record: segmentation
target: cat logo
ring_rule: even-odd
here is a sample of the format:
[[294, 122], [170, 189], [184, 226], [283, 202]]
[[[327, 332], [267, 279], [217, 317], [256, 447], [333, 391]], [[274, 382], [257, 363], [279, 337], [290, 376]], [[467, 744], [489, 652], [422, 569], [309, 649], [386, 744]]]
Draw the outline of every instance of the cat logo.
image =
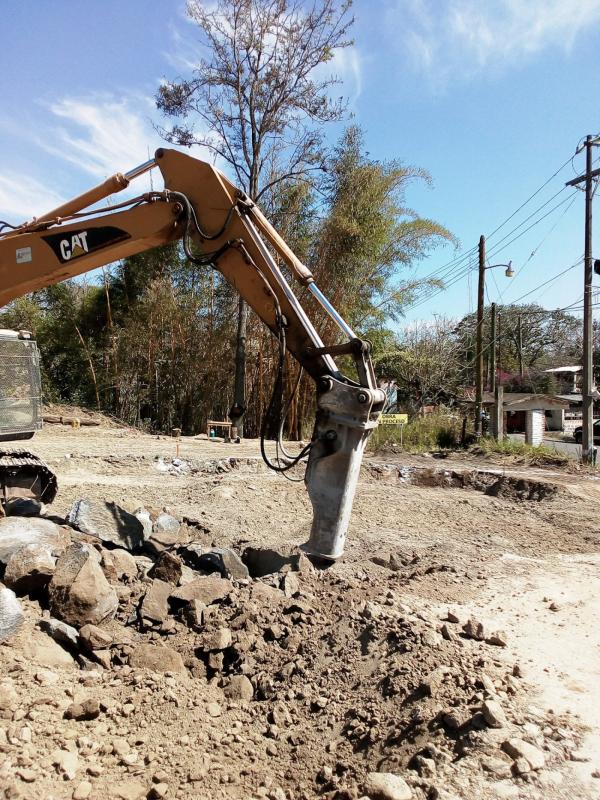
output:
[[115, 245], [131, 238], [128, 232], [114, 226], [99, 226], [86, 229], [73, 230], [67, 232], [43, 235], [42, 238], [52, 250], [59, 262], [64, 264], [72, 260], [91, 255], [96, 252]]
[[88, 234], [86, 230], [78, 233], [74, 233], [69, 239], [62, 239], [60, 242], [60, 250], [63, 261], [67, 261], [85, 254], [89, 251], [87, 240]]

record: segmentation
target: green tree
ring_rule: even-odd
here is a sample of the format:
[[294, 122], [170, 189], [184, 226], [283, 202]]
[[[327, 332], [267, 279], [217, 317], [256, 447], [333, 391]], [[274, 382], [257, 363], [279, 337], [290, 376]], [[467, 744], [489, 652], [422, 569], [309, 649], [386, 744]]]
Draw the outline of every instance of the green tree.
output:
[[[336, 51], [349, 45], [348, 33], [353, 21], [349, 14], [350, 0], [315, 0], [307, 6], [285, 0], [218, 0], [213, 8], [198, 0], [188, 0], [187, 15], [200, 32], [200, 46], [207, 57], [201, 57], [189, 77], [162, 83], [157, 94], [157, 107], [175, 123], [161, 131], [168, 141], [185, 146], [202, 145], [229, 165], [239, 184], [253, 200], [260, 200], [283, 183], [305, 179], [323, 164], [323, 125], [341, 119], [345, 103], [330, 98], [331, 89], [339, 81], [334, 77], [320, 77], [317, 68], [330, 62]], [[238, 302], [234, 399], [239, 410], [245, 408], [247, 308], [241, 297]], [[233, 416], [241, 432], [242, 416], [237, 411]]]
[[[526, 392], [538, 387], [550, 386], [546, 378], [538, 378], [537, 374], [550, 367], [581, 363], [581, 323], [578, 318], [562, 311], [548, 311], [536, 304], [497, 305], [497, 364], [500, 371], [516, 376], [511, 382], [516, 391], [520, 386]], [[456, 326], [455, 335], [462, 349], [464, 361], [464, 384], [474, 384], [476, 314], [471, 314], [464, 317]], [[485, 310], [483, 331], [484, 353], [484, 363], [488, 364], [491, 345], [491, 316], [489, 307]], [[523, 369], [523, 379], [519, 374], [522, 363]]]

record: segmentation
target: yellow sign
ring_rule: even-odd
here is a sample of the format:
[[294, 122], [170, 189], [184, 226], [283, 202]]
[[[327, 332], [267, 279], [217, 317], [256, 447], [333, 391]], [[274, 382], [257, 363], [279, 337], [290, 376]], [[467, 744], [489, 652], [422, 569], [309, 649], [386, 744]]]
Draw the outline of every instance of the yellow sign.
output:
[[408, 414], [398, 414], [384, 413], [381, 417], [381, 424], [387, 424], [402, 425], [407, 424], [408, 420]]

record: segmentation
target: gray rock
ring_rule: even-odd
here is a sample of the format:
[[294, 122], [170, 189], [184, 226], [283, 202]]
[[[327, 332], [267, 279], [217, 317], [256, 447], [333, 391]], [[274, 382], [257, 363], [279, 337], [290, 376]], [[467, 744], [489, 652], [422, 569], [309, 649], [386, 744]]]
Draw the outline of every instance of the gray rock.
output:
[[37, 517], [42, 513], [43, 508], [43, 504], [39, 501], [32, 498], [25, 498], [15, 497], [7, 500], [5, 504], [4, 509], [6, 516]]
[[21, 605], [13, 591], [0, 584], [0, 642], [4, 642], [17, 633], [24, 621], [24, 615]]
[[513, 738], [502, 742], [502, 749], [517, 762], [519, 759], [523, 759], [529, 764], [530, 768], [534, 770], [541, 769], [545, 763], [545, 758], [544, 754], [540, 749], [529, 743], [519, 738]]
[[113, 502], [92, 501], [84, 498], [74, 502], [67, 516], [67, 521], [76, 529], [90, 536], [94, 536], [105, 542], [110, 542], [134, 552], [140, 550], [144, 543], [144, 527], [138, 518]]
[[51, 614], [79, 628], [87, 623], [97, 624], [107, 618], [114, 616], [118, 606], [117, 592], [110, 586], [100, 567], [97, 554], [87, 545], [77, 543], [71, 545], [58, 560], [54, 574], [48, 588]]
[[67, 532], [50, 520], [35, 518], [11, 517], [2, 517], [0, 521], [0, 563], [6, 565], [11, 556], [25, 546], [37, 546], [48, 550], [54, 555], [59, 555], [70, 544], [70, 538]]
[[501, 728], [507, 726], [507, 719], [504, 711], [499, 702], [489, 699], [483, 702], [482, 709], [481, 709], [486, 722], [490, 727], [497, 728]]
[[45, 588], [50, 581], [55, 569], [56, 560], [49, 547], [39, 544], [30, 544], [14, 552], [7, 561], [4, 580], [7, 586], [20, 594], [39, 591]]
[[145, 543], [145, 549], [154, 555], [157, 555], [164, 550], [175, 546], [179, 544], [181, 539], [181, 524], [179, 520], [167, 512], [163, 511], [155, 516], [151, 513], [152, 527], [151, 534]]
[[300, 590], [300, 585], [299, 580], [296, 574], [290, 572], [283, 576], [280, 587], [287, 598], [291, 598], [298, 594]]
[[392, 773], [380, 773], [372, 772], [367, 775], [363, 789], [371, 800], [411, 800], [413, 794], [411, 789], [403, 778]]
[[77, 629], [57, 619], [51, 618], [39, 620], [39, 628], [49, 634], [53, 639], [59, 643], [76, 648], [78, 646], [79, 636]]
[[171, 584], [159, 579], [154, 579], [147, 591], [142, 601], [140, 608], [140, 615], [143, 619], [158, 623], [163, 622], [167, 617], [169, 612], [168, 599], [174, 587]]
[[192, 543], [180, 551], [181, 556], [189, 565], [195, 569], [210, 573], [217, 572], [224, 578], [228, 578], [236, 580], [242, 580], [250, 578], [248, 568], [237, 554], [231, 548], [206, 548], [197, 543]]
[[129, 665], [135, 668], [143, 668], [158, 672], [170, 672], [187, 673], [181, 656], [178, 652], [170, 648], [143, 643], [139, 645], [134, 649], [129, 658]]
[[199, 600], [207, 606], [230, 595], [233, 590], [233, 585], [230, 581], [213, 574], [214, 575], [201, 576], [190, 582], [180, 587], [171, 593], [170, 600], [174, 605], [184, 606], [193, 600]]
[[146, 542], [152, 535], [152, 520], [149, 512], [144, 508], [142, 507], [137, 509], [134, 513], [134, 515], [142, 527], [143, 533], [143, 538]]

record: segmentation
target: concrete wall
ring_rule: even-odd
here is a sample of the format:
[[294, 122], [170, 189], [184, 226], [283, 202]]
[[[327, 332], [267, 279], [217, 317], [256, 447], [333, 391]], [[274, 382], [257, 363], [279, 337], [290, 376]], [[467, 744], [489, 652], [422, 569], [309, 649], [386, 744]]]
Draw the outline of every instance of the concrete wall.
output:
[[542, 444], [545, 425], [545, 414], [543, 410], [536, 409], [526, 411], [526, 443], [536, 446]]
[[546, 426], [547, 430], [560, 431], [564, 430], [564, 411], [561, 409], [557, 409], [546, 412]]

